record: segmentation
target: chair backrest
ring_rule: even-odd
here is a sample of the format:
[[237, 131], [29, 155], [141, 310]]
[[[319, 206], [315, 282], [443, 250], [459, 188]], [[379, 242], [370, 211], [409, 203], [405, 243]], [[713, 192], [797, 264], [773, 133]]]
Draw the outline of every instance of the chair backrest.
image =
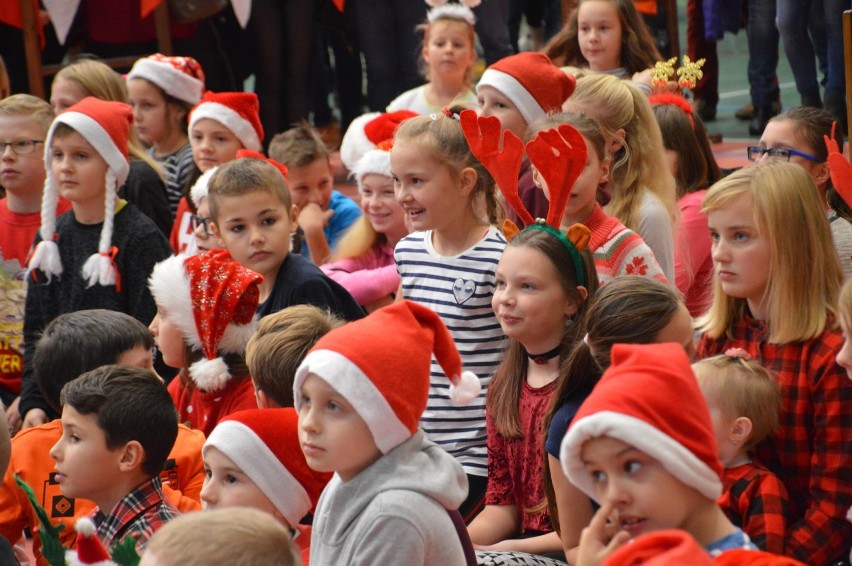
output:
[[457, 510], [447, 510], [449, 515], [458, 534], [465, 556], [466, 564], [469, 566], [477, 566], [477, 561], [474, 548], [463, 519], [459, 511]]

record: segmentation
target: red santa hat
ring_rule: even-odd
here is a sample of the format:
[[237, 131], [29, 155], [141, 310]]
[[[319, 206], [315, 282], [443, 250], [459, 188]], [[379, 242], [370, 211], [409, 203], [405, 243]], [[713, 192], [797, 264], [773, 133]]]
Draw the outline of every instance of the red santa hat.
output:
[[233, 260], [227, 250], [218, 249], [203, 252], [193, 256], [177, 255], [158, 263], [154, 268], [149, 280], [149, 286], [157, 305], [165, 310], [169, 319], [181, 332], [187, 344], [203, 353], [203, 358], [189, 366], [189, 374], [197, 386], [205, 391], [218, 391], [232, 378], [220, 353], [243, 353], [247, 343], [258, 325], [255, 315], [259, 300], [259, 284], [263, 280], [262, 276]]
[[670, 529], [644, 534], [624, 545], [608, 556], [602, 566], [712, 566], [714, 561], [704, 548], [688, 533], [682, 530]]
[[722, 465], [718, 458], [715, 437], [708, 408], [682, 346], [669, 343], [644, 345], [614, 345], [611, 354], [611, 364], [592, 392], [579, 409], [561, 444], [560, 459], [564, 472], [573, 483], [592, 498], [596, 498], [594, 480], [583, 464], [581, 455], [585, 441], [604, 436], [616, 439], [634, 447], [660, 462], [665, 469], [684, 484], [693, 488], [714, 501], [722, 493]]
[[127, 81], [136, 78], [141, 78], [147, 80], [162, 89], [168, 95], [192, 105], [196, 105], [201, 98], [204, 91], [205, 76], [200, 64], [193, 57], [177, 56], [166, 56], [158, 53], [137, 60], [131, 70], [127, 75]]
[[331, 478], [331, 474], [313, 471], [308, 465], [302, 452], [298, 432], [298, 415], [293, 407], [277, 409], [255, 409], [239, 411], [223, 418], [211, 433], [203, 448], [204, 456], [210, 447], [217, 448], [245, 473], [274, 505], [294, 529], [306, 515], [314, 510], [322, 490]]
[[261, 151], [264, 134], [259, 115], [259, 102], [256, 94], [245, 92], [224, 92], [216, 93], [207, 91], [196, 106], [192, 110], [189, 117], [189, 129], [190, 135], [195, 124], [202, 119], [211, 119], [218, 122], [230, 130], [239, 140], [245, 149]]
[[521, 113], [525, 121], [529, 124], [550, 112], [561, 112], [562, 105], [575, 90], [575, 79], [555, 66], [545, 54], [531, 52], [523, 52], [499, 60], [487, 68], [476, 87], [478, 92], [484, 86], [490, 86], [508, 98]]
[[373, 312], [365, 318], [332, 330], [317, 342], [297, 370], [294, 383], [295, 406], [297, 411], [302, 404], [301, 386], [309, 374], [315, 374], [348, 400], [367, 425], [380, 451], [385, 454], [406, 440], [418, 429], [420, 417], [426, 408], [430, 385], [430, 364], [433, 353], [450, 381], [450, 397], [456, 403], [468, 403], [480, 394], [481, 384], [476, 375], [469, 371], [462, 372], [460, 357], [452, 338], [439, 316], [430, 308], [405, 300]]
[[69, 551], [66, 555], [66, 559], [71, 566], [83, 565], [96, 566], [116, 566], [116, 562], [112, 560], [110, 555], [104, 547], [97, 535], [95, 526], [91, 519], [87, 517], [80, 517], [75, 524], [75, 529], [77, 533], [76, 542], [76, 553]]
[[28, 265], [29, 270], [40, 269], [48, 279], [62, 274], [63, 268], [56, 240], [56, 207], [60, 193], [51, 166], [51, 147], [58, 124], [65, 124], [82, 136], [94, 148], [107, 164], [105, 180], [105, 212], [97, 252], [88, 258], [81, 270], [89, 288], [96, 284], [104, 286], [113, 285], [120, 291], [120, 277], [114, 260], [120, 250], [112, 246], [113, 225], [118, 188], [126, 181], [129, 172], [128, 149], [128, 137], [133, 118], [131, 108], [125, 103], [101, 100], [93, 97], [87, 97], [57, 116], [52, 123], [45, 140], [45, 160], [46, 176], [42, 201], [40, 233], [42, 240], [35, 248]]
[[[386, 113], [373, 112], [362, 115], [354, 119], [347, 130], [343, 138], [340, 151], [341, 159], [347, 169], [354, 172], [360, 160], [370, 151], [376, 149], [379, 144], [392, 139], [396, 130], [402, 121], [419, 115], [409, 110], [400, 110]], [[387, 169], [389, 170], [389, 156]]]

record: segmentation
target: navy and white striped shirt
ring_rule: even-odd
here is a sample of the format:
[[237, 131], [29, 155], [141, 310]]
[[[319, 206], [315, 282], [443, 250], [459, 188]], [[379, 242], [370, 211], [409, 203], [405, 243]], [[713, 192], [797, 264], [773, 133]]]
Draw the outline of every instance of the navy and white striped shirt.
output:
[[162, 166], [166, 183], [167, 195], [172, 218], [175, 217], [180, 199], [184, 194], [185, 186], [189, 177], [193, 173], [194, 163], [192, 153], [191, 145], [188, 143], [174, 153], [160, 157], [156, 156], [153, 148], [149, 148], [148, 154]]

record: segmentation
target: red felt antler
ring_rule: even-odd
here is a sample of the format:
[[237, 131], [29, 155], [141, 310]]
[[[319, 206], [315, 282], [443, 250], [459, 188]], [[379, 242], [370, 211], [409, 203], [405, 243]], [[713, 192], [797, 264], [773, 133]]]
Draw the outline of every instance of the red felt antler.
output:
[[564, 211], [574, 184], [584, 169], [587, 158], [587, 148], [582, 136], [574, 127], [567, 124], [561, 124], [558, 128], [539, 132], [533, 140], [527, 144], [526, 151], [530, 160], [544, 180], [550, 193], [550, 202], [546, 222], [549, 226], [559, 229]]
[[511, 132], [506, 130], [501, 133], [502, 128], [499, 119], [495, 117], [477, 117], [473, 110], [464, 110], [460, 115], [460, 121], [464, 135], [473, 154], [486, 168], [495, 180], [506, 201], [518, 215], [524, 224], [530, 224], [535, 221], [522, 203], [518, 193], [518, 179], [523, 156], [523, 143]]
[[837, 192], [850, 207], [852, 207], [852, 165], [843, 157], [838, 144], [835, 138], [837, 123], [833, 122], [831, 137], [824, 136], [826, 147], [829, 152], [827, 162], [829, 167], [832, 184]]

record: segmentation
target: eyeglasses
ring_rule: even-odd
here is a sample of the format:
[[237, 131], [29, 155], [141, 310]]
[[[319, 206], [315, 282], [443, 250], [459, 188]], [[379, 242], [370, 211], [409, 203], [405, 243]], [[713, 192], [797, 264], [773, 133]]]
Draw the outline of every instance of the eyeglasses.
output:
[[792, 149], [782, 148], [768, 148], [756, 146], [749, 146], [747, 149], [748, 160], [754, 162], [759, 161], [764, 154], [768, 154], [770, 158], [782, 159], [789, 162], [792, 156], [796, 156], [801, 157], [810, 161], [821, 163], [823, 160], [815, 156]]
[[211, 236], [211, 234], [209, 226], [210, 218], [206, 218], [194, 215], [191, 215], [190, 220], [190, 225], [192, 230], [196, 231], [200, 225], [203, 227], [205, 236], [207, 237]]
[[44, 143], [44, 140], [13, 140], [15, 141], [5, 142], [0, 141], [0, 155], [5, 154], [6, 147], [10, 147], [15, 155], [24, 155], [33, 153], [37, 144]]

